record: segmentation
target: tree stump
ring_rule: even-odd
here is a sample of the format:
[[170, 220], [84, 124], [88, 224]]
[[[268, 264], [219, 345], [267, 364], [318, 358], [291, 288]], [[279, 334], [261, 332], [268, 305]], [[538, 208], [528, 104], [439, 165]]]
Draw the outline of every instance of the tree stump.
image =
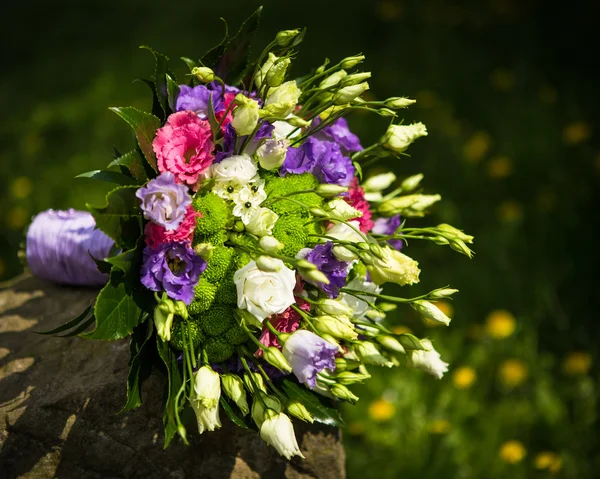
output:
[[125, 401], [128, 354], [128, 341], [106, 342], [44, 336], [33, 332], [49, 330], [65, 322], [83, 310], [97, 292], [93, 290], [58, 287], [29, 276], [23, 276], [0, 288], [0, 475], [2, 479], [25, 478], [37, 479], [56, 478], [94, 479], [99, 478], [215, 478], [310, 478], [339, 479], [345, 477], [343, 449], [340, 430], [318, 425], [307, 426], [296, 420], [295, 425], [299, 443], [306, 459], [295, 458], [289, 462], [282, 458], [253, 432], [237, 428], [221, 413], [223, 428], [217, 431], [199, 436], [196, 431], [189, 430], [190, 447], [175, 440], [169, 449], [163, 451], [162, 414], [161, 408], [164, 378], [154, 374], [144, 385], [142, 408], [118, 415]]

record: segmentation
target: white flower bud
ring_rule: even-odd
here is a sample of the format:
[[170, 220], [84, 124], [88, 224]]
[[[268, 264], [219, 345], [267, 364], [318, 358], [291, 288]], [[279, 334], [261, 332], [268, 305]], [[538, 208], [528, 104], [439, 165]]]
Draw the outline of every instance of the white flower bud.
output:
[[239, 376], [232, 374], [225, 374], [221, 376], [222, 388], [226, 395], [234, 401], [244, 416], [248, 414], [249, 408], [246, 397], [246, 394], [243, 381]]
[[398, 251], [394, 250], [388, 246], [379, 248], [377, 255], [374, 251], [361, 253], [361, 257], [366, 265], [374, 284], [380, 285], [386, 282], [392, 282], [400, 285], [413, 284], [419, 282], [419, 272], [418, 263], [411, 258]]
[[420, 184], [424, 176], [423, 174], [419, 173], [419, 174], [408, 177], [401, 182], [401, 188], [403, 192], [410, 192], [416, 189]]
[[300, 90], [297, 86], [296, 82], [292, 80], [284, 83], [278, 87], [269, 89], [269, 91], [265, 102], [264, 107], [261, 111], [261, 116], [272, 116], [282, 118], [287, 117], [294, 109], [302, 92]]
[[289, 417], [282, 413], [271, 415], [264, 421], [260, 429], [260, 436], [267, 444], [271, 445], [277, 450], [279, 454], [285, 457], [289, 460], [296, 455], [304, 458], [299, 448], [295, 435], [293, 426]]
[[427, 129], [423, 123], [417, 123], [409, 125], [390, 125], [386, 133], [381, 141], [384, 147], [398, 153], [404, 152], [413, 141], [422, 136], [427, 136]]
[[274, 347], [269, 347], [263, 350], [263, 357], [267, 362], [281, 371], [285, 373], [292, 373], [292, 367], [286, 359], [283, 354], [278, 348]]
[[333, 87], [337, 85], [347, 76], [347, 72], [344, 70], [340, 70], [330, 75], [320, 82], [319, 87], [321, 89], [327, 89]]
[[[251, 394], [256, 394], [255, 384], [258, 388], [260, 394], [260, 392], [266, 393], [267, 390], [264, 381], [264, 379], [261, 374], [254, 372], [249, 373], [244, 373], [243, 380], [244, 384]], [[254, 402], [253, 404], [253, 415], [254, 413]]]
[[219, 401], [221, 392], [219, 375], [208, 366], [203, 366], [194, 374], [192, 393], [190, 399], [190, 403], [196, 415], [200, 435], [206, 430], [211, 431], [222, 426], [219, 417]]
[[354, 208], [350, 205], [342, 198], [335, 198], [327, 203], [327, 207], [328, 211], [330, 217], [337, 220], [344, 221], [362, 216], [362, 212]]
[[256, 150], [256, 156], [261, 167], [267, 170], [272, 170], [280, 167], [285, 159], [288, 147], [290, 146], [290, 141], [286, 139], [268, 139]]
[[433, 195], [422, 195], [414, 194], [390, 199], [385, 201], [378, 206], [378, 213], [384, 216], [388, 217], [400, 214], [406, 217], [424, 217], [424, 211], [435, 203], [441, 200], [441, 196], [439, 194]]
[[314, 421], [312, 416], [306, 408], [301, 402], [297, 400], [292, 399], [287, 403], [286, 408], [287, 412], [293, 416], [306, 422], [313, 423]]
[[356, 353], [362, 361], [366, 364], [371, 364], [380, 366], [391, 367], [393, 366], [393, 363], [383, 356], [379, 351], [374, 344], [368, 341], [361, 341], [354, 343], [353, 348]]
[[276, 36], [275, 40], [280, 47], [285, 47], [289, 46], [300, 33], [300, 29], [296, 29], [292, 30], [286, 30], [278, 32]]
[[247, 231], [259, 237], [271, 235], [275, 224], [279, 218], [277, 214], [269, 208], [259, 207], [254, 210], [246, 227]]
[[303, 128], [308, 126], [312, 123], [292, 114], [289, 114], [285, 121], [289, 124], [296, 128], [299, 127]]
[[249, 135], [254, 131], [259, 119], [259, 112], [260, 108], [257, 101], [247, 97], [241, 93], [240, 93], [235, 96], [235, 101], [237, 105], [233, 110], [233, 118], [231, 123], [239, 136]]
[[334, 96], [335, 104], [340, 105], [344, 104], [349, 103], [354, 100], [370, 88], [368, 82], [364, 82], [356, 85], [347, 86], [337, 91]]
[[290, 58], [286, 58], [277, 60], [274, 64], [267, 72], [266, 76], [267, 84], [271, 87], [276, 87], [280, 86], [283, 82], [288, 68], [291, 63]]
[[348, 187], [340, 186], [341, 185], [323, 183], [318, 185], [315, 190], [316, 194], [324, 198], [332, 197], [348, 191]]
[[349, 75], [343, 78], [341, 82], [341, 86], [344, 87], [358, 84], [364, 81], [369, 79], [371, 76], [371, 72], [360, 72], [362, 73], [357, 73]]
[[406, 351], [397, 339], [392, 336], [386, 335], [380, 335], [375, 338], [379, 343], [387, 349], [404, 354]]
[[280, 401], [274, 396], [270, 396], [261, 390], [257, 394], [258, 397], [255, 396], [252, 407], [252, 417], [257, 426], [260, 428], [265, 420], [265, 414], [267, 410], [271, 410], [277, 413], [281, 412], [282, 408]]
[[447, 316], [436, 306], [432, 303], [428, 301], [424, 300], [418, 300], [410, 303], [413, 308], [424, 318], [428, 320], [448, 326], [451, 320], [448, 316]]
[[270, 272], [276, 272], [280, 271], [283, 265], [281, 261], [275, 258], [269, 256], [261, 255], [256, 260], [256, 264], [261, 271]]
[[344, 316], [334, 316], [325, 315], [315, 318], [314, 323], [315, 327], [320, 331], [326, 334], [329, 334], [336, 338], [349, 340], [353, 340], [357, 339], [358, 335], [354, 328], [354, 326], [348, 318]]
[[428, 297], [433, 300], [441, 299], [445, 299], [450, 297], [454, 294], [458, 292], [460, 290], [449, 288], [441, 288], [431, 292]]
[[267, 60], [265, 60], [264, 64], [258, 69], [254, 77], [254, 81], [258, 89], [260, 89], [267, 78], [267, 74], [274, 65], [278, 60], [277, 56], [270, 52], [269, 52]]
[[357, 56], [353, 56], [345, 58], [341, 63], [341, 67], [345, 69], [350, 69], [357, 65], [363, 61], [364, 61], [365, 57], [364, 55], [355, 55]]
[[357, 383], [361, 383], [365, 380], [370, 378], [372, 376], [368, 373], [364, 374], [359, 372], [343, 371], [338, 373], [335, 377], [336, 382], [342, 385], [349, 385]]
[[391, 186], [396, 179], [396, 175], [392, 172], [388, 172], [369, 177], [362, 185], [366, 193], [367, 192], [378, 192], [386, 189]]
[[216, 77], [213, 70], [207, 67], [200, 66], [202, 67], [194, 67], [191, 72], [199, 81], [206, 83], [212, 82]]
[[332, 299], [327, 298], [321, 301], [318, 305], [318, 310], [322, 313], [327, 315], [340, 316], [346, 316], [348, 317], [352, 315], [354, 311], [346, 303]]
[[349, 402], [353, 403], [357, 402], [359, 398], [350, 391], [347, 387], [339, 383], [335, 383], [330, 386], [330, 392], [335, 396], [343, 400], [349, 401]]
[[207, 261], [211, 259], [214, 251], [215, 250], [215, 246], [209, 243], [200, 243], [194, 247], [194, 251], [196, 255]]
[[307, 280], [314, 283], [320, 283], [329, 284], [330, 282], [329, 278], [323, 273], [317, 269], [306, 269], [299, 268], [299, 272], [302, 277]]
[[448, 224], [439, 224], [436, 228], [443, 231], [445, 237], [449, 239], [458, 239], [470, 244], [473, 242], [474, 237], [466, 234], [462, 231]]
[[402, 97], [392, 97], [385, 100], [384, 103], [388, 108], [397, 109], [405, 108], [417, 102], [414, 100]]
[[277, 253], [283, 249], [284, 245], [273, 236], [264, 236], [260, 238], [259, 243], [260, 248], [267, 253], [273, 254]]
[[409, 367], [421, 369], [441, 380], [444, 373], [448, 371], [448, 364], [441, 360], [441, 356], [433, 347], [431, 341], [427, 339], [424, 339], [420, 341], [429, 350], [413, 350], [408, 352], [407, 357], [407, 364]]

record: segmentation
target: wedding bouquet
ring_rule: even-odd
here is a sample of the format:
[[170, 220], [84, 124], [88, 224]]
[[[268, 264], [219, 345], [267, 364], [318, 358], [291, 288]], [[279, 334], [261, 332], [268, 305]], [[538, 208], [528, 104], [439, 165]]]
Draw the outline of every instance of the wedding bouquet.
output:
[[[429, 340], [392, 332], [385, 324], [385, 315], [400, 305], [411, 306], [428, 322], [448, 324], [450, 320], [433, 303], [457, 292], [444, 287], [411, 299], [381, 294], [384, 282], [408, 285], [419, 282], [419, 263], [399, 250], [408, 239], [423, 239], [444, 244], [470, 257], [472, 237], [446, 224], [425, 228], [407, 227], [403, 220], [422, 216], [441, 196], [420, 194], [421, 174], [398, 181], [392, 172], [363, 178], [365, 168], [388, 156], [402, 157], [412, 141], [428, 134], [423, 123], [405, 125], [397, 120], [398, 111], [415, 102], [398, 96], [381, 101], [363, 100], [371, 73], [354, 71], [365, 58], [358, 54], [333, 63], [327, 60], [312, 72], [294, 81], [287, 72], [305, 32], [298, 30], [280, 31], [253, 64], [248, 61], [249, 42], [258, 24], [259, 10], [246, 21], [234, 38], [226, 38], [199, 61], [183, 58], [191, 72], [178, 82], [164, 56], [148, 48], [157, 60], [153, 80], [144, 80], [153, 93], [152, 114], [130, 107], [111, 109], [131, 126], [138, 141], [134, 150], [118, 156], [107, 169], [80, 175], [118, 184], [101, 207], [89, 207], [89, 212], [46, 212], [36, 217], [28, 233], [27, 256], [33, 273], [59, 280], [59, 274], [39, 259], [50, 251], [46, 243], [54, 228], [62, 232], [60, 246], [72, 259], [67, 282], [106, 283], [91, 306], [74, 320], [48, 333], [80, 334], [87, 338], [109, 340], [130, 337], [131, 355], [125, 411], [141, 405], [140, 388], [154, 366], [168, 375], [164, 412], [165, 448], [177, 434], [187, 443], [182, 410], [192, 407], [200, 434], [220, 427], [222, 411], [238, 426], [254, 429], [284, 457], [301, 456], [290, 417], [340, 426], [342, 422], [334, 402], [358, 400], [348, 386], [369, 379], [369, 366], [415, 366], [440, 378], [448, 368]], [[377, 143], [364, 148], [343, 117], [356, 109], [390, 118], [390, 126]], [[94, 331], [82, 333], [95, 321]]]

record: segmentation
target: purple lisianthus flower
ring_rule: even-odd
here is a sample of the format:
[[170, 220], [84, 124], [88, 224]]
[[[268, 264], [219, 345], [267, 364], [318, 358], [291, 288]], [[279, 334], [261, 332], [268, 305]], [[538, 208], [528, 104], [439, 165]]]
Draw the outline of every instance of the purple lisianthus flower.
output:
[[[379, 218], [374, 221], [374, 225], [371, 231], [375, 234], [390, 235], [395, 234], [397, 230], [401, 223], [400, 215], [396, 215], [388, 218]], [[402, 249], [403, 245], [403, 240], [389, 240], [388, 243], [391, 247], [397, 250]]]
[[338, 351], [338, 347], [330, 343], [319, 336], [307, 330], [299, 330], [294, 333], [286, 340], [282, 351], [284, 356], [291, 365], [293, 373], [301, 383], [306, 384], [310, 389], [315, 388], [317, 373], [326, 369], [332, 371], [336, 369], [335, 356]]
[[176, 183], [174, 175], [170, 172], [165, 172], [160, 175], [137, 190], [136, 195], [141, 201], [141, 207], [144, 217], [169, 231], [172, 231], [178, 228], [185, 218], [187, 207], [191, 204], [192, 200], [186, 185]]
[[329, 284], [319, 283], [318, 286], [331, 298], [339, 297], [340, 289], [346, 285], [349, 263], [337, 259], [333, 252], [333, 244], [331, 241], [316, 246], [307, 254], [305, 259], [316, 265], [319, 271], [326, 275], [330, 282]]
[[190, 304], [194, 298], [194, 288], [207, 265], [206, 261], [195, 254], [187, 243], [172, 242], [163, 244], [156, 248], [146, 247], [143, 253], [143, 263], [141, 269], [141, 283], [147, 288], [155, 292], [165, 291], [170, 298], [182, 301], [186, 304]]
[[321, 141], [310, 137], [305, 144], [305, 148], [310, 152], [308, 154], [316, 159], [316, 164], [313, 172], [321, 183], [335, 184], [343, 186], [349, 186], [354, 177], [355, 169], [350, 158], [344, 156], [338, 144], [330, 141]]
[[95, 220], [90, 213], [71, 209], [66, 211], [60, 211], [48, 210], [38, 214], [33, 220], [27, 231], [26, 240], [26, 258], [31, 273], [36, 276], [58, 284], [88, 286], [103, 286], [108, 280], [108, 275], [101, 273], [92, 258], [101, 259], [108, 257], [111, 249], [114, 245], [114, 241], [96, 227]]
[[[350, 131], [347, 120], [344, 118], [339, 118], [334, 122], [321, 130], [314, 135], [315, 138], [326, 141], [334, 141], [347, 153], [361, 151], [363, 148], [360, 143], [359, 137]], [[313, 126], [319, 125], [322, 120], [318, 117], [313, 121]]]
[[316, 158], [310, 154], [307, 153], [306, 143], [298, 147], [291, 147], [287, 150], [285, 159], [280, 170], [280, 175], [285, 176], [288, 174], [300, 174], [308, 172], [312, 172], [316, 164]]
[[176, 112], [187, 110], [194, 111], [201, 119], [206, 119], [208, 115], [208, 107], [212, 95], [212, 104], [215, 113], [222, 111], [224, 108], [222, 96], [218, 92], [210, 90], [204, 85], [199, 85], [194, 87], [190, 87], [186, 85], [179, 85], [179, 94], [176, 101]]

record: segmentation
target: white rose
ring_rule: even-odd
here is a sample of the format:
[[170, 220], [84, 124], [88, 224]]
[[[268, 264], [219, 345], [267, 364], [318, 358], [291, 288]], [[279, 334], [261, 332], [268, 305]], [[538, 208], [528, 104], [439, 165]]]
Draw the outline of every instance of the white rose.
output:
[[268, 208], [260, 207], [253, 212], [253, 213], [248, 224], [246, 226], [247, 231], [259, 237], [271, 235], [275, 224], [279, 217], [277, 214]]
[[[326, 235], [340, 240], [349, 241], [355, 243], [364, 242], [365, 238], [357, 231], [360, 231], [358, 221], [351, 221], [347, 224], [343, 223], [335, 223], [333, 227], [326, 231]], [[352, 261], [358, 257], [350, 250], [342, 246], [334, 246], [333, 251], [334, 255], [341, 261]]]
[[249, 183], [258, 179], [258, 170], [256, 165], [249, 155], [243, 154], [242, 155], [232, 156], [212, 165], [210, 169], [210, 177], [214, 179], [217, 183], [229, 183], [233, 185], [244, 185]]
[[254, 260], [234, 274], [234, 280], [237, 290], [237, 302], [238, 308], [246, 310], [257, 318], [261, 322], [270, 315], [282, 313], [291, 305], [295, 303], [293, 291], [296, 283], [296, 279], [294, 271], [286, 267], [282, 260], [277, 260], [282, 264], [278, 272], [265, 272], [260, 270]]

